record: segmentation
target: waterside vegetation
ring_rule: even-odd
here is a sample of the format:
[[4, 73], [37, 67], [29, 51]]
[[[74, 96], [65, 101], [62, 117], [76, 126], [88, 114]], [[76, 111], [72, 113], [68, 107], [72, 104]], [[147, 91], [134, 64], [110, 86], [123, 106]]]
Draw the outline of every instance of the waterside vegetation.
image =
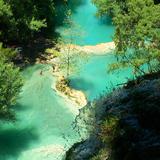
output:
[[[114, 54], [118, 61], [110, 65], [110, 73], [120, 68], [132, 68], [134, 74], [136, 79], [128, 82], [121, 88], [115, 90], [111, 93], [96, 100], [81, 111], [78, 119], [86, 122], [91, 131], [88, 139], [80, 143], [75, 144], [67, 153], [67, 160], [80, 160], [84, 159], [97, 160], [156, 160], [160, 159], [160, 142], [159, 131], [160, 114], [159, 91], [160, 77], [159, 68], [160, 60], [159, 62], [160, 50], [160, 25], [159, 21], [160, 17], [160, 5], [158, 1], [148, 0], [127, 0], [123, 1], [119, 0], [93, 0], [93, 3], [97, 6], [98, 10], [97, 16], [103, 16], [110, 15], [116, 28], [114, 39], [116, 48]], [[83, 117], [84, 114], [88, 114], [88, 117]]]
[[[70, 21], [71, 17], [71, 9], [74, 13], [74, 5], [68, 0], [36, 0], [38, 1], [29, 0], [23, 2], [19, 0], [0, 0], [0, 120], [11, 121], [16, 121], [16, 114], [14, 107], [19, 96], [24, 82], [20, 70], [22, 70], [20, 63], [26, 64], [32, 62], [48, 64], [52, 66], [53, 74], [57, 81], [52, 87], [53, 91], [60, 92], [73, 101], [81, 107], [79, 114], [76, 118], [76, 122], [83, 121], [88, 128], [87, 132], [90, 131], [90, 135], [88, 139], [73, 145], [73, 147], [67, 152], [66, 159], [71, 160], [156, 160], [160, 159], [160, 129], [159, 125], [160, 119], [160, 4], [159, 0], [91, 0], [98, 8], [97, 16], [101, 17], [110, 16], [115, 27], [114, 42], [104, 43], [93, 46], [86, 45], [84, 46], [79, 46], [74, 42], [74, 38], [82, 34], [72, 27], [78, 27]], [[74, 71], [78, 71], [82, 64], [81, 61], [85, 63], [91, 54], [105, 54], [113, 51], [117, 61], [111, 64], [109, 71], [111, 73], [118, 69], [131, 68], [135, 79], [126, 83], [120, 88], [92, 102], [87, 102], [87, 99], [83, 92], [74, 89], [70, 87], [70, 77]], [[68, 28], [64, 32], [66, 38], [65, 41], [56, 33], [56, 27], [64, 23]], [[43, 81], [43, 71], [41, 70], [39, 76]], [[50, 115], [46, 108], [45, 113], [49, 114], [49, 116], [53, 118], [51, 113]], [[47, 129], [53, 125], [45, 124]], [[76, 5], [82, 2], [78, 0]], [[37, 86], [42, 89], [42, 85]], [[48, 153], [49, 150], [44, 147]]]

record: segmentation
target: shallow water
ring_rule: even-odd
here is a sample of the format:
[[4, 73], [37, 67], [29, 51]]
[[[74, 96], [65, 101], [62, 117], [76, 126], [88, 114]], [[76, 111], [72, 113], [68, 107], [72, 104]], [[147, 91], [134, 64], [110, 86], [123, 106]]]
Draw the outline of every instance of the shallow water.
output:
[[111, 54], [106, 54], [108, 55], [103, 55], [93, 56], [90, 58], [89, 59], [87, 63], [84, 63], [84, 64], [81, 68], [78, 74], [75, 75], [75, 74], [70, 77], [71, 81], [71, 86], [76, 89], [82, 90], [86, 95], [89, 101], [91, 101], [97, 98], [107, 92], [107, 93], [111, 91], [113, 89], [119, 87], [119, 85], [126, 82], [129, 78], [133, 78], [132, 75], [131, 70], [128, 70], [130, 69], [115, 71], [117, 72], [108, 73], [110, 64], [116, 61], [113, 55]]
[[[62, 98], [57, 95], [51, 88], [52, 83], [54, 82], [54, 78], [52, 76], [51, 71], [49, 66], [39, 65], [35, 65], [25, 69], [23, 75], [25, 78], [25, 84], [19, 100], [16, 106], [18, 121], [14, 124], [8, 124], [4, 125], [0, 132], [0, 160], [55, 160], [62, 159], [62, 153], [70, 146], [79, 139], [79, 136], [73, 128], [72, 124], [76, 115], [78, 111], [75, 106], [67, 102]], [[43, 70], [43, 75], [39, 75], [41, 70]]]
[[[51, 67], [44, 65], [36, 65], [28, 67], [24, 70], [23, 75], [25, 79], [25, 84], [19, 98], [17, 105], [15, 106], [18, 120], [13, 124], [9, 124], [1, 125], [0, 138], [0, 160], [58, 160], [62, 160], [63, 155], [65, 150], [67, 150], [72, 144], [80, 139], [79, 134], [73, 128], [73, 124], [75, 116], [78, 112], [77, 108], [67, 101], [67, 102], [61, 97], [56, 94], [51, 87], [55, 80], [52, 74]], [[104, 56], [95, 56], [91, 57], [87, 63], [81, 68], [80, 72], [72, 77], [71, 83], [73, 87], [78, 89], [83, 90], [89, 100], [92, 100], [97, 97], [105, 91], [107, 86], [109, 90], [119, 83], [125, 82], [127, 79], [124, 77], [130, 72], [126, 71], [121, 71], [117, 73], [113, 74], [108, 74], [107, 69], [109, 62], [114, 61], [114, 57], [111, 55], [106, 55]], [[41, 70], [44, 72], [40, 75]], [[111, 61], [107, 61], [108, 58]]]
[[[110, 42], [111, 42], [113, 37], [115, 28], [114, 27], [110, 18], [109, 17], [101, 18], [97, 18], [96, 15], [97, 9], [91, 2], [91, 0], [81, 0], [82, 2], [76, 9], [72, 14], [71, 19], [72, 24], [73, 24], [71, 28], [67, 30], [67, 27], [65, 26], [57, 28], [57, 31], [61, 34], [62, 38], [70, 43], [72, 43], [80, 45], [94, 45], [99, 43]], [[73, 35], [73, 40], [70, 42], [70, 36], [68, 35]], [[68, 32], [70, 33], [66, 35], [66, 32]]]

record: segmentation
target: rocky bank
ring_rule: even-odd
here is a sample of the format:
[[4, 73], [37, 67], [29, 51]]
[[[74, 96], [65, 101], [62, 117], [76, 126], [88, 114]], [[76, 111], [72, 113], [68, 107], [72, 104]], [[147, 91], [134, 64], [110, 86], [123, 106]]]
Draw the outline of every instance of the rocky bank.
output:
[[[81, 112], [86, 112], [90, 113], [87, 119], [90, 123], [91, 128], [93, 128], [88, 139], [80, 143], [75, 144], [67, 153], [66, 160], [136, 160], [160, 160], [160, 95], [160, 73], [154, 73], [156, 74], [146, 75], [139, 78], [135, 81], [130, 81], [123, 87], [114, 91], [110, 94], [103, 97], [93, 103], [92, 105], [88, 106], [91, 109], [88, 111], [85, 106]], [[114, 117], [116, 120], [116, 128], [111, 122], [115, 122], [110, 120]], [[107, 123], [106, 128], [101, 127], [106, 121]]]

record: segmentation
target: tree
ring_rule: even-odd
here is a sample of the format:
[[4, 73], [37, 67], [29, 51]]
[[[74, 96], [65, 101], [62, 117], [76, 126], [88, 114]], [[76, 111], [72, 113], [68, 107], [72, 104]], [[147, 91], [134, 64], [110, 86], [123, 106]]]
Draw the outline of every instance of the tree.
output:
[[12, 111], [13, 106], [16, 102], [16, 100], [18, 96], [22, 86], [22, 79], [18, 68], [17, 68], [10, 62], [11, 56], [11, 55], [15, 55], [15, 51], [14, 53], [11, 49], [4, 49], [1, 44], [0, 51], [0, 56], [1, 54], [0, 61], [0, 119], [3, 120], [15, 120], [15, 115], [13, 109]]
[[77, 71], [82, 63], [81, 62], [87, 59], [87, 54], [86, 56], [85, 52], [78, 50], [74, 44], [68, 44], [60, 43], [61, 52], [60, 59], [60, 67], [62, 70], [65, 69], [66, 77], [67, 78], [69, 77], [71, 73]]
[[[160, 5], [155, 5], [153, 0], [130, 0], [124, 1], [116, 0], [112, 1], [110, 0], [105, 0], [107, 5], [108, 3], [110, 7], [109, 9], [112, 10], [113, 16], [113, 22], [116, 27], [116, 31], [115, 34], [114, 39], [116, 46], [115, 55], [119, 61], [111, 65], [111, 70], [113, 70], [124, 67], [129, 67], [133, 68], [133, 73], [136, 75], [143, 74], [147, 72], [154, 72], [159, 70], [160, 60], [160, 25], [159, 21], [160, 17]], [[103, 15], [104, 13], [101, 8], [100, 10]], [[97, 2], [100, 6], [102, 5]], [[105, 10], [108, 11], [108, 8]]]
[[58, 44], [58, 48], [61, 48], [62, 53], [60, 57], [60, 67], [62, 68], [66, 68], [66, 77], [70, 77], [69, 76], [72, 71], [77, 69], [80, 64], [80, 62], [86, 58], [87, 58], [87, 55], [83, 52], [77, 49], [74, 39], [83, 35], [83, 34], [80, 29], [78, 25], [74, 23], [71, 19], [71, 12], [69, 9], [66, 16], [65, 24], [67, 27], [61, 33], [62, 38], [59, 39]]
[[45, 18], [40, 18], [39, 15], [40, 10], [37, 5], [32, 2], [34, 1], [26, 1], [22, 3], [20, 0], [12, 0], [8, 1], [0, 0], [0, 27], [1, 25], [0, 30], [1, 34], [0, 35], [0, 41], [7, 42], [11, 41], [13, 42], [17, 41], [20, 42], [24, 42], [29, 40], [30, 37], [31, 39], [35, 32], [39, 32], [41, 28], [46, 27], [46, 22]]
[[1, 42], [0, 45], [0, 59], [3, 59], [4, 61], [11, 62], [14, 57], [15, 57], [17, 53], [16, 50], [9, 48], [3, 48], [3, 44]]
[[59, 1], [55, 0], [35, 0], [37, 1], [29, 0], [24, 0], [23, 2], [20, 0], [0, 0], [0, 40], [4, 43], [18, 42], [19, 43], [26, 43], [30, 41], [31, 39], [35, 38], [38, 33], [42, 33], [40, 34], [46, 37], [46, 36], [51, 35], [53, 30], [54, 30], [57, 23], [57, 17], [56, 17], [59, 5], [61, 5], [59, 3], [63, 4], [65, 2], [62, 0]]

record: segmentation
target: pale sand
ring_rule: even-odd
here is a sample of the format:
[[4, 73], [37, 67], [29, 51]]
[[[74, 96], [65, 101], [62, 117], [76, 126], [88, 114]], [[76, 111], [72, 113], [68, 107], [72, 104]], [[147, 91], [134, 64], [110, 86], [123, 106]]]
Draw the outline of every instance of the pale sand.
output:
[[63, 148], [65, 147], [58, 144], [50, 144], [52, 145], [48, 145], [37, 148], [31, 149], [33, 150], [28, 150], [24, 152], [23, 153], [22, 157], [30, 156], [30, 158], [36, 160], [40, 160], [42, 159], [47, 160], [49, 158], [50, 160], [51, 156], [53, 160], [58, 160], [63, 159], [61, 158], [65, 156], [66, 148]]
[[71, 44], [66, 44], [65, 46], [61, 47], [60, 46], [61, 50], [62, 53], [67, 51], [69, 49], [72, 51], [76, 50], [81, 52], [85, 52], [89, 54], [104, 55], [104, 54], [112, 52], [115, 48], [115, 43], [113, 42], [109, 42], [105, 43], [101, 43], [96, 45], [86, 45], [82, 46]]
[[47, 146], [43, 146], [39, 148], [37, 148], [33, 150], [32, 151], [36, 153], [52, 154], [54, 153], [54, 154], [58, 153], [56, 154], [64, 152], [65, 150], [63, 146], [59, 145], [49, 145]]

